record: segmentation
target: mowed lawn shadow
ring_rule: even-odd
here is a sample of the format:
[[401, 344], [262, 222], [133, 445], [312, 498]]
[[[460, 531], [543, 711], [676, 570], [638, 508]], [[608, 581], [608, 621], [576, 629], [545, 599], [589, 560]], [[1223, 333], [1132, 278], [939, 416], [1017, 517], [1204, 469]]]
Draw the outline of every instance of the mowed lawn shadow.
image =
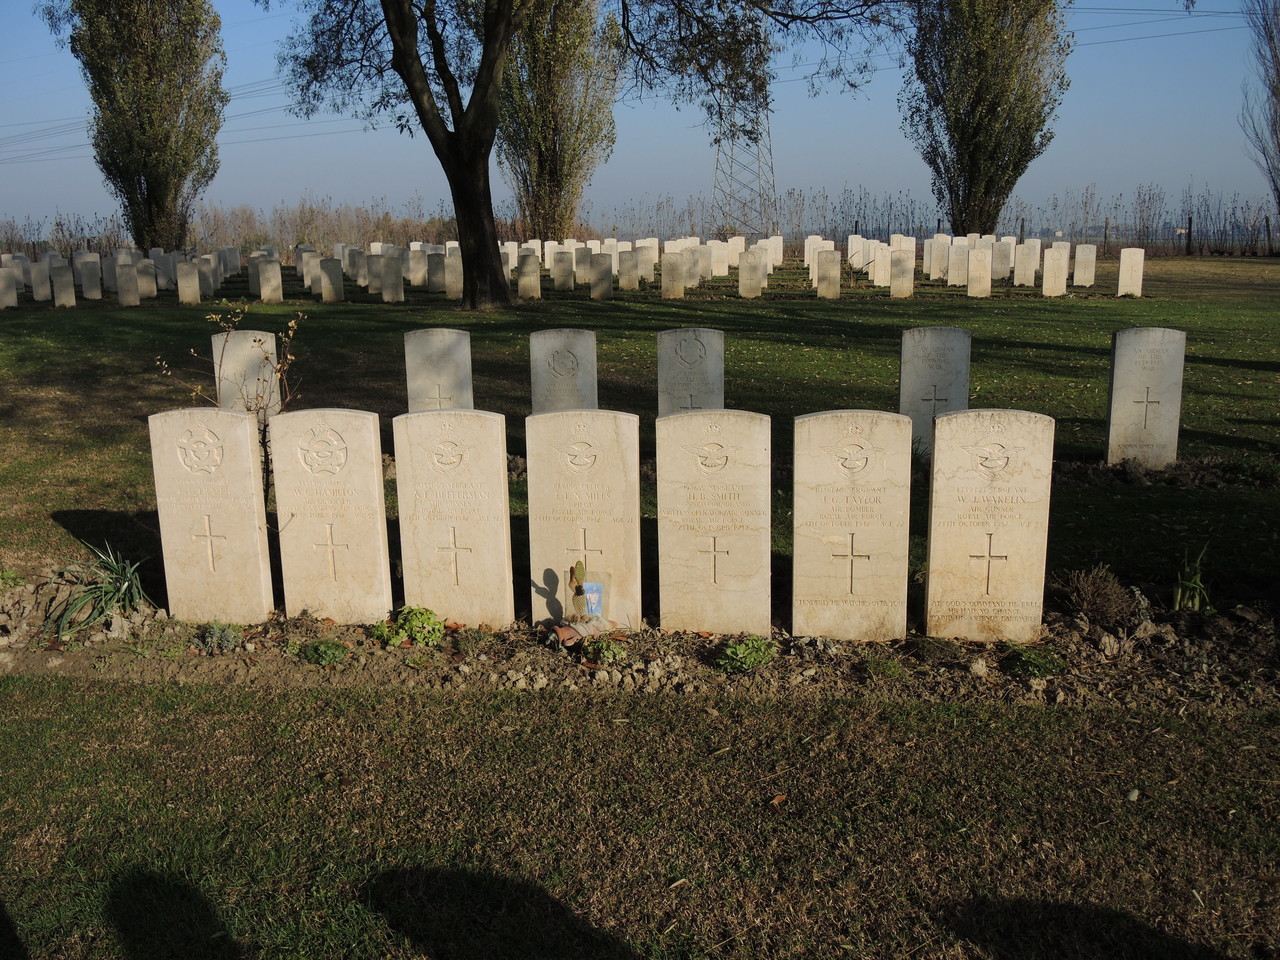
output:
[[136, 868], [121, 874], [113, 881], [108, 897], [106, 911], [119, 936], [124, 956], [130, 960], [238, 960], [246, 954], [232, 937], [213, 906], [199, 889], [181, 878]]
[[418, 866], [385, 871], [372, 877], [364, 887], [365, 903], [384, 917], [392, 930], [406, 938], [416, 949], [436, 960], [633, 960], [637, 956], [625, 942], [577, 917], [569, 908], [537, 884], [492, 872]]

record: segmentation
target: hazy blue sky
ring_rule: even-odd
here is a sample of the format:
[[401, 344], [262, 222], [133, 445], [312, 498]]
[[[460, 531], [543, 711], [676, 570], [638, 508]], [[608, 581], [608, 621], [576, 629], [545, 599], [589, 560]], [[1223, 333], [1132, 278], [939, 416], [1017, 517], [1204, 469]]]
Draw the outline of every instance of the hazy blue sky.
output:
[[[1054, 143], [1025, 175], [1016, 193], [1034, 204], [1055, 193], [1095, 185], [1101, 197], [1130, 196], [1138, 185], [1157, 183], [1175, 200], [1188, 185], [1260, 199], [1267, 194], [1264, 181], [1249, 158], [1237, 120], [1250, 40], [1236, 0], [1201, 0], [1194, 15], [1183, 12], [1181, 0], [1081, 0], [1068, 15], [1078, 43], [1067, 64], [1073, 82], [1059, 113]], [[406, 137], [391, 129], [365, 130], [355, 119], [325, 115], [306, 122], [288, 114], [289, 92], [275, 76], [276, 42], [289, 31], [294, 15], [287, 3], [266, 14], [247, 0], [213, 0], [222, 17], [231, 101], [220, 137], [221, 169], [206, 198], [224, 205], [247, 204], [262, 208], [294, 203], [305, 193], [344, 204], [383, 200], [395, 210], [418, 196], [429, 212], [448, 196], [441, 174], [424, 136]], [[115, 211], [86, 143], [88, 100], [75, 58], [58, 48], [43, 23], [23, 9], [29, 0], [4, 0], [7, 11], [0, 75], [5, 104], [0, 124], [0, 218], [44, 220], [58, 211], [93, 216]], [[776, 85], [772, 135], [777, 188], [865, 189], [877, 194], [909, 190], [921, 202], [929, 197], [929, 174], [900, 131], [896, 100], [902, 79], [893, 54], [885, 54], [873, 81], [856, 93], [835, 89], [811, 99], [801, 70], [783, 65]], [[715, 154], [696, 109], [676, 110], [665, 100], [625, 98], [615, 109], [619, 135], [613, 156], [597, 173], [587, 195], [594, 211], [670, 195], [680, 202], [692, 194], [710, 194]], [[504, 184], [495, 176], [496, 200], [508, 195]]]

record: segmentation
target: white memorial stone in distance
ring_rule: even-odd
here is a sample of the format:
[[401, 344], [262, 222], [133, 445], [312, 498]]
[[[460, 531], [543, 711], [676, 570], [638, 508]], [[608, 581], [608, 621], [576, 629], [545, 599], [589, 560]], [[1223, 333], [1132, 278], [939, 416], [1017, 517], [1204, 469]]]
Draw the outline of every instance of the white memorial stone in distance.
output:
[[705, 328], [682, 328], [662, 331], [657, 334], [658, 370], [658, 416], [662, 416], [695, 410], [716, 410], [724, 408], [724, 331]]
[[990, 249], [978, 247], [969, 249], [967, 269], [967, 296], [974, 298], [986, 298], [991, 296], [992, 283], [991, 276], [991, 260], [992, 254]]
[[215, 334], [211, 337], [216, 395], [219, 407], [224, 410], [244, 411], [268, 417], [278, 414], [282, 405], [275, 373], [277, 362], [276, 338], [274, 333], [240, 329]]
[[972, 335], [968, 329], [950, 327], [917, 327], [903, 331], [900, 367], [900, 387], [899, 412], [910, 417], [912, 424], [912, 444], [924, 454], [929, 451], [932, 438], [934, 417], [943, 413], [967, 409], [968, 402], [971, 343]]
[[1077, 245], [1073, 279], [1073, 285], [1080, 287], [1091, 287], [1095, 284], [1096, 266], [1096, 245], [1090, 244]]
[[661, 260], [661, 295], [663, 299], [683, 298], [685, 286], [684, 277], [684, 257], [682, 253], [663, 253]]
[[822, 299], [840, 299], [840, 294], [842, 258], [839, 251], [832, 249], [822, 249], [814, 252], [814, 269], [816, 278], [817, 298]]
[[1142, 290], [1145, 250], [1141, 248], [1124, 248], [1120, 252], [1117, 297], [1131, 296], [1136, 297], [1142, 297]]
[[639, 491], [639, 418], [633, 414], [598, 410], [571, 410], [530, 416], [526, 421], [531, 606], [533, 621], [556, 621], [574, 613], [568, 585], [568, 571], [578, 560], [584, 563], [587, 582], [603, 585], [602, 617], [633, 630], [641, 627], [641, 563]]
[[968, 410], [938, 416], [935, 426], [931, 481], [926, 596], [926, 631], [929, 636], [989, 642], [1001, 639], [1024, 643], [1036, 639], [1041, 631], [1054, 430], [1052, 417], [1016, 410]]
[[618, 260], [618, 287], [620, 291], [635, 291], [639, 289], [639, 276], [638, 255], [635, 250], [620, 249], [617, 254]]
[[83, 300], [102, 300], [101, 263], [98, 254], [89, 254], [82, 259], [80, 265], [80, 281]]
[[906, 635], [911, 455], [911, 421], [905, 416], [885, 412], [843, 410], [799, 416], [795, 421], [793, 576], [793, 636], [823, 636], [854, 641], [871, 641], [902, 637]]
[[1052, 248], [1044, 251], [1043, 258], [1042, 281], [1042, 296], [1051, 298], [1065, 296], [1067, 289], [1068, 265], [1068, 254], [1055, 244]]
[[118, 302], [121, 307], [136, 307], [140, 305], [140, 298], [136, 265], [131, 262], [119, 262], [116, 266], [117, 296]]
[[69, 265], [57, 265], [50, 268], [50, 277], [54, 306], [59, 307], [74, 308], [76, 303], [74, 277], [73, 268]]
[[590, 296], [592, 300], [605, 300], [611, 298], [613, 290], [613, 256], [608, 253], [592, 253], [589, 272], [590, 278]]
[[992, 245], [992, 280], [1006, 281], [1010, 278], [1015, 252], [1015, 244], [1006, 240], [1001, 240]]
[[684, 413], [658, 418], [655, 424], [657, 457], [660, 623], [665, 630], [768, 635], [771, 629], [771, 496], [770, 419], [762, 414], [728, 410]]
[[1109, 405], [1107, 463], [1117, 463], [1130, 458], [1149, 468], [1160, 469], [1176, 461], [1179, 430], [1186, 336], [1184, 331], [1165, 328], [1150, 327], [1124, 329], [1113, 333]]
[[140, 299], [155, 299], [158, 292], [156, 263], [150, 259], [145, 258], [138, 261], [135, 265]]
[[[33, 300], [37, 302], [46, 302], [52, 299], [50, 271], [50, 263], [47, 259], [32, 263], [28, 267]], [[121, 306], [135, 306], [138, 304], [122, 303]]]
[[450, 248], [450, 253], [445, 256], [445, 294], [447, 300], [461, 300], [464, 292], [464, 273], [462, 257], [458, 248]]
[[381, 295], [383, 280], [383, 263], [387, 258], [381, 253], [370, 253], [365, 256], [366, 268], [367, 292], [371, 295]]
[[341, 623], [375, 623], [388, 617], [392, 605], [388, 543], [385, 516], [382, 455], [376, 413], [343, 409], [314, 409], [281, 414], [269, 421], [286, 611], [291, 618], [306, 610], [321, 618], [329, 617]]
[[444, 253], [427, 251], [427, 281], [426, 285], [428, 293], [444, 293], [446, 289], [445, 278], [445, 262], [446, 258]]
[[467, 409], [474, 408], [470, 336], [467, 331], [444, 328], [424, 328], [408, 331], [404, 336], [408, 406], [409, 412]]
[[442, 410], [404, 414], [393, 419], [405, 606], [425, 607], [459, 623], [503, 628], [514, 620], [514, 606], [504, 417], [500, 414], [470, 410]]
[[749, 299], [760, 297], [763, 280], [763, 253], [754, 249], [744, 251], [739, 255], [738, 268], [738, 290], [740, 298]]
[[261, 261], [259, 265], [259, 275], [260, 297], [261, 302], [271, 304], [283, 302], [283, 283], [280, 261], [272, 259]]
[[1015, 249], [1013, 285], [1021, 287], [1034, 286], [1037, 262], [1038, 258], [1031, 246], [1026, 243], [1021, 243]]
[[538, 254], [531, 251], [520, 253], [517, 264], [517, 295], [523, 299], [541, 299], [541, 259]]
[[210, 409], [180, 409], [148, 417], [169, 614], [181, 620], [254, 624], [266, 620], [274, 609], [267, 541], [261, 449], [256, 418], [248, 414]]
[[344, 280], [341, 260], [334, 258], [324, 258], [319, 261], [320, 291], [322, 302], [328, 303], [341, 302], [345, 296]]
[[568, 410], [598, 409], [596, 349], [594, 331], [571, 329], [553, 329], [533, 332], [530, 336], [531, 392], [532, 413], [537, 414]]
[[194, 263], [182, 261], [176, 264], [175, 269], [179, 303], [186, 305], [198, 305], [201, 301], [201, 296], [198, 267]]
[[18, 304], [18, 289], [19, 285], [13, 268], [9, 267], [0, 268], [0, 309], [16, 308]]
[[968, 243], [960, 242], [958, 237], [947, 250], [948, 256], [946, 277], [948, 286], [968, 286], [969, 249]]
[[890, 269], [890, 298], [912, 298], [914, 287], [914, 273], [915, 261], [913, 252], [906, 249], [892, 250]]
[[383, 303], [403, 303], [405, 298], [404, 289], [404, 266], [401, 257], [394, 253], [388, 254], [384, 253], [382, 257], [382, 277], [381, 292]]
[[553, 255], [551, 270], [552, 287], [555, 292], [570, 292], [574, 290], [574, 252], [567, 250], [556, 250]]

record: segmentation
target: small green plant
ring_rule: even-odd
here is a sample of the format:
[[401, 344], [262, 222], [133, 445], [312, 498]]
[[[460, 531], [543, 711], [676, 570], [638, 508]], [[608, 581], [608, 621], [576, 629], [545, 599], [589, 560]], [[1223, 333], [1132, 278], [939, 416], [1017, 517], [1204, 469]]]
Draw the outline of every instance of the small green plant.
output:
[[347, 658], [348, 650], [341, 642], [334, 640], [319, 640], [307, 644], [300, 649], [298, 655], [303, 661], [323, 667], [334, 666], [342, 663]]
[[606, 664], [626, 662], [629, 656], [626, 646], [618, 640], [608, 636], [597, 635], [586, 638], [584, 646], [584, 652], [588, 660], [601, 665]]
[[1000, 668], [1009, 675], [1018, 677], [1040, 679], [1059, 674], [1065, 670], [1066, 665], [1062, 658], [1045, 648], [1018, 645], [1008, 647], [1000, 661]]
[[243, 640], [243, 633], [240, 627], [218, 621], [212, 621], [201, 626], [197, 632], [193, 646], [204, 655], [210, 656], [228, 652], [238, 647]]
[[905, 670], [900, 663], [893, 659], [877, 657], [872, 657], [865, 660], [862, 665], [867, 674], [885, 679], [898, 679], [905, 675]]
[[1133, 593], [1125, 588], [1107, 564], [1099, 564], [1091, 569], [1070, 571], [1060, 583], [1065, 592], [1071, 611], [1101, 626], [1111, 628], [1128, 625], [1135, 619], [1137, 604]]
[[94, 555], [92, 560], [71, 562], [57, 572], [55, 582], [70, 589], [69, 595], [51, 610], [44, 629], [55, 633], [59, 639], [79, 630], [90, 628], [116, 613], [128, 614], [151, 603], [142, 588], [138, 571], [139, 563], [128, 562], [107, 544], [102, 549], [84, 544]]
[[405, 606], [398, 611], [390, 624], [380, 623], [373, 626], [370, 633], [371, 637], [387, 646], [400, 646], [407, 640], [414, 646], [436, 647], [444, 636], [445, 629], [443, 621], [430, 609], [419, 607]]
[[455, 646], [458, 652], [464, 655], [474, 654], [491, 636], [490, 632], [484, 629], [475, 627], [464, 627], [455, 631], [453, 638]]
[[24, 585], [26, 581], [17, 571], [5, 569], [0, 569], [0, 590], [9, 590]]
[[1202, 578], [1202, 567], [1207, 548], [1207, 543], [1194, 560], [1189, 559], [1189, 554], [1185, 553], [1178, 577], [1178, 582], [1175, 588], [1173, 608], [1180, 611], [1184, 610], [1209, 614], [1214, 612], [1210, 603], [1208, 589]]
[[728, 642], [716, 657], [713, 663], [716, 669], [726, 673], [747, 673], [769, 663], [777, 654], [777, 646], [771, 638], [758, 635], [749, 635], [740, 640]]

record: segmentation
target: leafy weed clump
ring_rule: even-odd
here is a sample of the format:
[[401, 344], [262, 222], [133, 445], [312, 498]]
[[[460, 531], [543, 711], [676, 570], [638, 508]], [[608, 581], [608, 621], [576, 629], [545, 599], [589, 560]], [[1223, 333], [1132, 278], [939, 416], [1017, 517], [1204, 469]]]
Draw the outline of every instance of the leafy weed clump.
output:
[[596, 635], [586, 639], [584, 646], [584, 652], [588, 660], [601, 665], [626, 662], [629, 656], [626, 646], [620, 641], [608, 636]]
[[238, 647], [243, 640], [243, 633], [240, 627], [218, 621], [212, 621], [201, 626], [198, 630], [193, 644], [200, 653], [209, 656], [226, 653]]
[[299, 649], [298, 656], [305, 662], [324, 667], [340, 665], [346, 659], [348, 652], [347, 648], [337, 640], [320, 640], [306, 644]]
[[738, 640], [728, 642], [713, 661], [714, 667], [724, 673], [748, 673], [772, 661], [777, 654], [777, 646], [771, 638], [758, 635], [750, 635]]
[[374, 625], [371, 631], [371, 637], [389, 647], [401, 646], [407, 641], [413, 646], [437, 647], [444, 636], [445, 628], [443, 621], [430, 609], [418, 607], [405, 606], [398, 611], [390, 624], [382, 623]]
[[26, 581], [17, 571], [0, 568], [0, 591], [9, 590], [24, 585]]
[[1041, 679], [1059, 674], [1066, 670], [1065, 660], [1046, 648], [1017, 645], [1008, 647], [1000, 661], [1000, 669], [1011, 676], [1033, 679]]

